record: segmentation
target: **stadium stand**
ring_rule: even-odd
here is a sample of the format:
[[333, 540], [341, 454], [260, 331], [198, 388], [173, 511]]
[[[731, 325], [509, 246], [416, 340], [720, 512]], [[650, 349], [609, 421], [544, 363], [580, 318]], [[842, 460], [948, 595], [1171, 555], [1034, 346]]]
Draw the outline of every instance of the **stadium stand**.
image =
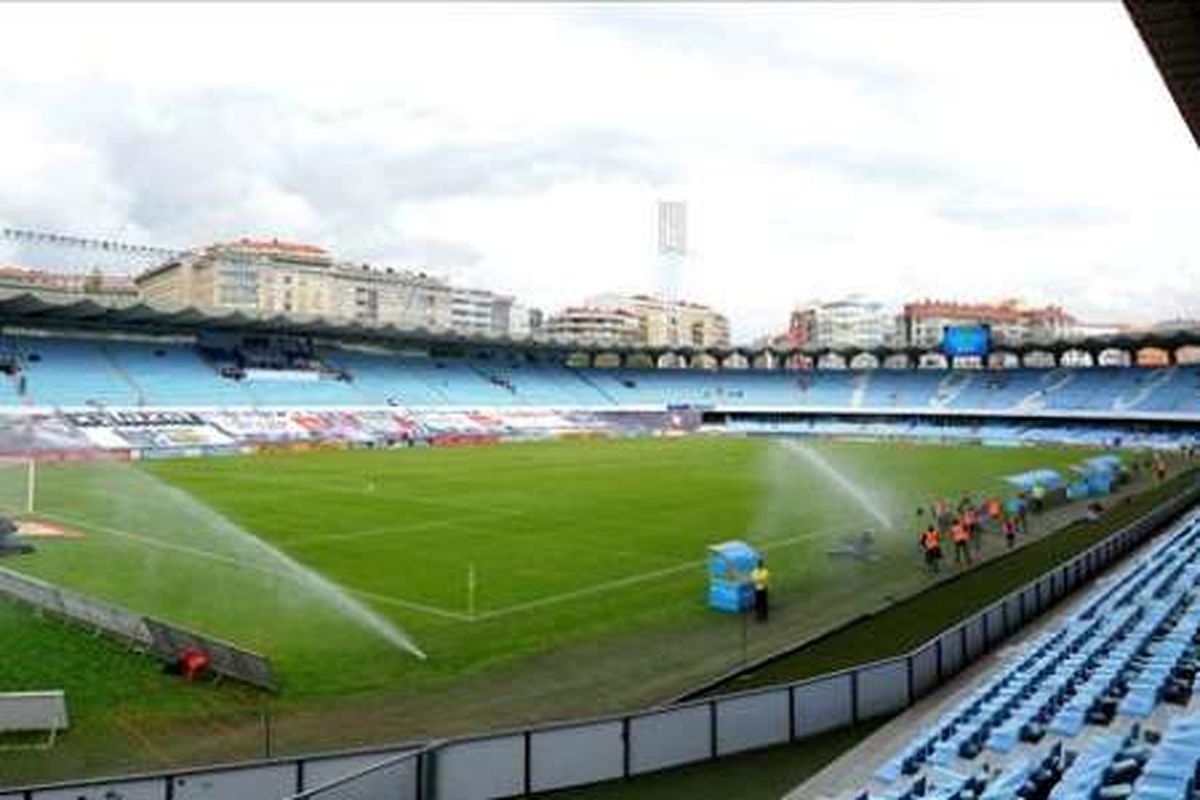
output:
[[171, 341], [155, 342], [108, 338], [5, 336], [0, 344], [0, 354], [17, 369], [0, 383], [0, 405], [80, 409], [90, 407], [226, 408], [230, 407], [307, 408], [394, 406], [418, 408], [590, 408], [692, 406], [738, 409], [774, 409], [1010, 413], [1014, 415], [1085, 412], [1174, 417], [1200, 414], [1200, 367], [967, 370], [829, 370], [807, 371], [644, 369], [574, 369], [551, 363], [530, 363], [479, 358], [447, 358], [325, 347], [297, 362], [263, 355], [253, 358], [240, 351], [219, 351]]
[[[117, 370], [98, 342], [58, 338], [4, 337], [3, 348], [20, 366], [27, 383], [28, 399], [31, 404], [54, 407], [61, 406], [84, 407], [98, 403], [119, 406], [136, 406], [142, 403], [137, 387]], [[16, 396], [7, 399], [15, 404], [22, 399]]]
[[[137, 342], [122, 342], [115, 345], [101, 345], [114, 367], [122, 372], [147, 404], [165, 407], [179, 407], [221, 405], [245, 405], [251, 403], [251, 397], [236, 381], [214, 380], [214, 371], [193, 347], [175, 344], [152, 344]], [[67, 405], [56, 401], [53, 405]]]
[[975, 685], [877, 767], [867, 786], [846, 795], [857, 800], [899, 800], [903, 798], [1128, 798], [1181, 800], [1192, 797], [1200, 764], [1200, 705], [1192, 701], [1200, 682], [1200, 516], [1195, 511], [1117, 576], [1095, 586], [1076, 609], [1019, 648], [991, 675]]

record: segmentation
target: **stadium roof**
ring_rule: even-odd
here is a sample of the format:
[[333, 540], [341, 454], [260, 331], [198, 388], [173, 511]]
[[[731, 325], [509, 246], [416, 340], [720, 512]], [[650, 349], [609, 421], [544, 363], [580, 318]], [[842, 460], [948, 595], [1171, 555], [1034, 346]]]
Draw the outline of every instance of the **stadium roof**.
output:
[[[752, 357], [768, 351], [780, 355], [801, 354], [816, 357], [832, 352], [848, 358], [865, 352], [881, 358], [902, 354], [916, 357], [932, 350], [925, 347], [832, 348], [796, 347], [667, 347], [542, 339], [512, 339], [505, 337], [472, 337], [454, 333], [312, 317], [204, 311], [193, 307], [171, 308], [93, 298], [65, 292], [5, 290], [0, 286], [0, 327], [81, 332], [137, 334], [154, 336], [195, 335], [204, 332], [251, 333], [314, 337], [345, 343], [384, 346], [399, 349], [449, 347], [516, 350], [522, 352], [556, 354], [578, 353], [711, 355], [720, 358], [735, 354]], [[1019, 353], [1042, 351], [1059, 353], [1075, 349], [1097, 352], [1110, 348], [1131, 351], [1146, 348], [1173, 350], [1188, 346], [1200, 347], [1200, 330], [1184, 328], [1039, 343], [1033, 342], [1017, 346], [996, 345], [996, 351]]]
[[150, 335], [193, 335], [202, 332], [239, 332], [321, 337], [356, 343], [388, 345], [392, 347], [446, 345], [564, 350], [581, 349], [579, 345], [556, 342], [533, 342], [504, 338], [472, 337], [420, 328], [406, 329], [393, 326], [301, 315], [267, 315], [237, 311], [213, 311], [190, 307], [170, 308], [140, 302], [129, 304], [63, 292], [6, 291], [0, 286], [0, 325], [80, 331], [136, 333]]
[[1196, 142], [1200, 146], [1200, 5], [1193, 0], [1125, 0], [1125, 5]]

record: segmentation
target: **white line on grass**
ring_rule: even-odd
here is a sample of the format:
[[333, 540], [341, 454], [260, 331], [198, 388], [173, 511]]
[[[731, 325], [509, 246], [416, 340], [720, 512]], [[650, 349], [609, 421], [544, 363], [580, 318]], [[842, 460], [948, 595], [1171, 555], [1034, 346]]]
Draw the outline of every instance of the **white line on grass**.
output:
[[[482, 620], [498, 618], [534, 609], [556, 604], [637, 584], [704, 566], [707, 559], [700, 559], [686, 562], [670, 567], [615, 579], [586, 587], [477, 614], [473, 619]], [[773, 549], [780, 549], [819, 536], [835, 532], [838, 528], [826, 528], [762, 544], [759, 548], [766, 553]]]
[[260, 571], [275, 575], [283, 574], [264, 566], [199, 548], [168, 542], [141, 534], [110, 527], [71, 517], [39, 510], [36, 516], [45, 518], [118, 537], [132, 540], [161, 549], [198, 557], [238, 567]]
[[575, 599], [651, 580], [687, 570], [695, 569], [699, 565], [703, 565], [703, 561], [692, 561], [671, 567], [617, 579], [575, 590], [490, 611], [477, 614], [474, 619], [483, 620], [497, 618]]
[[[199, 548], [167, 542], [143, 535], [86, 521], [42, 511], [39, 516], [76, 526], [139, 542], [157, 548], [180, 553], [272, 576], [298, 581], [299, 576], [263, 565], [246, 561]], [[339, 583], [338, 587], [350, 593], [411, 610], [458, 621], [470, 621], [467, 615], [433, 606], [375, 593]]]
[[[381, 603], [458, 622], [472, 622], [496, 619], [646, 582], [702, 567], [706, 563], [706, 559], [697, 559], [664, 568], [615, 579], [558, 594], [471, 615], [354, 587], [346, 584], [337, 584], [343, 589], [352, 594]], [[293, 578], [290, 574], [202, 549], [163, 541], [158, 539], [61, 515], [39, 512], [39, 516], [143, 543], [148, 545], [278, 577]], [[836, 532], [839, 528], [825, 528], [763, 543], [758, 547], [765, 552], [781, 549], [823, 535]]]
[[437, 607], [413, 602], [387, 595], [347, 586], [342, 584], [343, 589], [358, 596], [382, 603], [428, 614], [460, 622], [471, 622], [474, 618], [465, 613], [450, 611]]
[[285, 544], [290, 547], [303, 547], [308, 545], [353, 540], [383, 535], [391, 533], [402, 534], [434, 528], [449, 527], [474, 521], [481, 518], [482, 512], [477, 516], [454, 518], [444, 518], [415, 523], [398, 525], [394, 523], [389, 525], [344, 533], [310, 536], [287, 540]]
[[529, 514], [529, 510], [502, 506], [496, 506], [485, 500], [478, 503], [455, 502], [425, 494], [415, 493], [406, 488], [368, 490], [346, 482], [322, 482], [320, 486], [315, 488], [296, 488], [294, 484], [289, 485], [282, 480], [258, 476], [250, 478], [240, 474], [237, 479], [239, 484], [250, 483], [280, 487], [283, 494], [292, 494], [307, 493], [313, 491], [352, 495], [357, 497], [385, 495], [389, 499], [405, 501], [437, 507], [478, 512], [486, 511], [492, 515], [521, 516]]

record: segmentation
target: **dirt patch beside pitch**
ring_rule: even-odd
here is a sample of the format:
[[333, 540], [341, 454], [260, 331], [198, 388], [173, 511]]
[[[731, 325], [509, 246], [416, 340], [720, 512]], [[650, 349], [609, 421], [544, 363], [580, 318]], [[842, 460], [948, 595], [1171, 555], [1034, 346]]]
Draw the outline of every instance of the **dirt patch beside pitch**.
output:
[[19, 536], [33, 538], [56, 538], [75, 539], [84, 538], [85, 534], [77, 529], [55, 523], [38, 520], [20, 520], [16, 521]]

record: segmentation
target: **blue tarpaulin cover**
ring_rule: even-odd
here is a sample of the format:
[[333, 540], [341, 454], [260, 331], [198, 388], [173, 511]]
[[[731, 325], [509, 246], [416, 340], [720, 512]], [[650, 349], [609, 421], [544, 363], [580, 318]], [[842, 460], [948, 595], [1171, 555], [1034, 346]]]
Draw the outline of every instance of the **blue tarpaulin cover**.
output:
[[1050, 490], [1060, 487], [1065, 483], [1063, 477], [1056, 471], [1043, 468], [1005, 477], [1006, 481], [1024, 491], [1031, 491], [1035, 485], [1041, 484], [1045, 489]]
[[1083, 468], [1089, 472], [1104, 472], [1113, 473], [1120, 472], [1123, 467], [1121, 459], [1118, 455], [1107, 454], [1087, 459], [1083, 462]]

